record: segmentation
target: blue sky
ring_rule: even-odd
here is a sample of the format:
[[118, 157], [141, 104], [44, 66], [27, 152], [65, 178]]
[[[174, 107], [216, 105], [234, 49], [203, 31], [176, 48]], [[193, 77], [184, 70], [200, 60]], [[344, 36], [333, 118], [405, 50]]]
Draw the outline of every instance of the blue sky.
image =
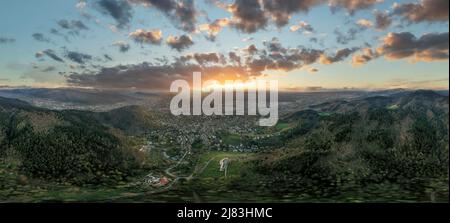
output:
[[[319, 0], [305, 10], [279, 11], [290, 15], [286, 25], [276, 26], [270, 10], [265, 4], [271, 0], [258, 1], [267, 20], [267, 24], [251, 31], [238, 28], [244, 21], [237, 12], [220, 6], [237, 6], [247, 9], [251, 6], [232, 0], [228, 1], [200, 0], [169, 0], [181, 8], [192, 2], [195, 12], [194, 21], [184, 21], [177, 17], [176, 11], [165, 11], [155, 5], [161, 1], [143, 0], [97, 0], [88, 1], [68, 0], [64, 1], [52, 0], [29, 1], [21, 0], [4, 0], [0, 9], [0, 51], [0, 86], [24, 86], [45, 87], [140, 88], [145, 85], [136, 84], [137, 78], [147, 83], [151, 91], [154, 83], [164, 83], [162, 74], [175, 75], [169, 72], [183, 72], [186, 66], [172, 65], [179, 58], [187, 55], [213, 53], [226, 57], [227, 63], [198, 64], [198, 68], [220, 73], [223, 66], [238, 66], [229, 61], [229, 52], [236, 52], [245, 64], [238, 69], [252, 77], [278, 79], [282, 88], [304, 90], [310, 87], [335, 88], [392, 88], [396, 87], [448, 89], [448, 9], [434, 13], [427, 11], [427, 4], [449, 4], [446, 0], [434, 0], [362, 1]], [[294, 61], [295, 66], [287, 68], [273, 64], [277, 55], [287, 59], [289, 55], [283, 49], [313, 49], [321, 51], [320, 55], [311, 64], [301, 60]], [[100, 3], [125, 3], [132, 8], [125, 27], [118, 27], [119, 20]], [[412, 34], [415, 39], [406, 49], [384, 44], [389, 33], [406, 33]], [[136, 40], [130, 34], [139, 29], [149, 32], [159, 30], [163, 33], [159, 44]], [[228, 23], [224, 25], [213, 41], [206, 39], [207, 31], [198, 29], [201, 25], [213, 23], [217, 19], [227, 19]], [[244, 49], [253, 43], [258, 50], [259, 59], [264, 58], [268, 64], [263, 71], [254, 71], [252, 65], [257, 59], [245, 54]], [[169, 36], [179, 37], [184, 35], [189, 36], [193, 43], [180, 50], [166, 43]], [[364, 49], [383, 50], [364, 64], [355, 66], [352, 57], [364, 54]], [[388, 15], [391, 23], [387, 28], [376, 29], [375, 11]], [[322, 62], [321, 58], [332, 57], [341, 49], [352, 49], [349, 54], [330, 63]], [[447, 38], [447, 44], [435, 44], [421, 41], [420, 37], [429, 34], [440, 39]], [[81, 22], [87, 29], [65, 28], [58, 24], [61, 20]], [[123, 74], [105, 74], [100, 71], [105, 68], [115, 68], [119, 65], [125, 65]], [[294, 32], [289, 29], [301, 22], [311, 25], [313, 32], [306, 32], [303, 28]], [[278, 42], [283, 48], [278, 52], [271, 52], [265, 47], [272, 42]], [[138, 70], [146, 74], [137, 74], [134, 67], [145, 62], [151, 63], [149, 70]], [[130, 49], [122, 53], [115, 43], [120, 42], [129, 44]], [[42, 52], [50, 50], [65, 62], [56, 61]], [[187, 30], [180, 27], [180, 22], [189, 22], [197, 30]], [[354, 9], [348, 2], [374, 2]], [[402, 5], [416, 5], [419, 11], [400, 10]], [[68, 52], [90, 56], [78, 62]], [[164, 72], [160, 61], [165, 57], [164, 64], [177, 67]], [[350, 39], [345, 43], [338, 43], [337, 32]], [[370, 27], [362, 27], [356, 24], [363, 19], [371, 22]], [[101, 84], [104, 77], [118, 77], [106, 85]], [[399, 50], [413, 52], [408, 56], [398, 56]], [[32, 34], [40, 34], [42, 38], [38, 40]], [[334, 1], [343, 3], [336, 3], [336, 8], [330, 6]], [[351, 29], [356, 30], [353, 36], [348, 33]], [[123, 80], [132, 80], [128, 85]], [[409, 15], [420, 14], [420, 18]], [[95, 81], [85, 75], [92, 75]], [[154, 69], [161, 73], [153, 74]], [[191, 65], [199, 62], [191, 61]], [[53, 28], [58, 34], [52, 33]], [[313, 43], [312, 38], [318, 39]]]

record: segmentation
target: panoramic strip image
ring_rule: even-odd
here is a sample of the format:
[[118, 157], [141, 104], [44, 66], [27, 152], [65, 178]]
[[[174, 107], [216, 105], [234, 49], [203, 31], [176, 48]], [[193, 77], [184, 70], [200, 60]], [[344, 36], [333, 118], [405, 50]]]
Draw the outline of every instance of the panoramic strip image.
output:
[[[449, 203], [449, 0], [44, 0], [2, 0], [0, 8], [0, 203], [305, 203]], [[202, 216], [206, 219], [223, 213], [193, 212], [183, 208], [178, 217]], [[251, 216], [272, 217], [271, 209], [258, 210]], [[239, 216], [230, 210], [228, 218]]]

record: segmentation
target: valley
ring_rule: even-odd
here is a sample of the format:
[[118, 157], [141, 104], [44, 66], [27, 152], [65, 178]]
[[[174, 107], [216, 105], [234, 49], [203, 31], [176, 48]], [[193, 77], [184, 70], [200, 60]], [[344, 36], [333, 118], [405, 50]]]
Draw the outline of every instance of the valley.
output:
[[[258, 117], [246, 116], [173, 116], [165, 109], [169, 97], [155, 96], [158, 110], [143, 103], [102, 111], [51, 109], [38, 107], [16, 99], [0, 98], [0, 158], [0, 200], [7, 202], [366, 202], [448, 202], [448, 96], [431, 91], [394, 91], [382, 92], [306, 93], [280, 95], [282, 116], [276, 126], [268, 128], [257, 126]], [[220, 164], [223, 159], [228, 159], [226, 174], [220, 170]]]

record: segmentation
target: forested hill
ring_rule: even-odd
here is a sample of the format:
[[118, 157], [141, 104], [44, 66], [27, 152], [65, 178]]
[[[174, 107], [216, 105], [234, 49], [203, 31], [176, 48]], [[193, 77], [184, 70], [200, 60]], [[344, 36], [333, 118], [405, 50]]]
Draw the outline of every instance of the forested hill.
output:
[[[112, 182], [122, 180], [128, 176], [132, 175], [133, 170], [137, 168], [136, 152], [121, 140], [129, 129], [134, 132], [147, 130], [151, 128], [150, 116], [134, 107], [126, 107], [119, 110], [105, 113], [99, 113], [75, 111], [54, 111], [34, 107], [24, 102], [14, 99], [0, 98], [0, 157], [14, 160], [21, 172], [30, 176], [79, 183], [96, 183], [105, 181]], [[140, 123], [137, 127], [130, 129], [131, 123]]]
[[449, 129], [449, 104], [448, 97], [429, 91], [417, 91], [388, 96], [379, 96], [350, 101], [336, 101], [313, 106], [312, 109], [294, 113], [279, 122], [286, 123], [289, 127], [270, 138], [253, 142], [279, 149], [268, 149], [254, 161], [257, 172], [263, 176], [259, 179], [266, 179], [267, 188], [287, 189], [291, 190], [295, 189], [308, 188], [315, 185], [326, 190], [324, 193], [343, 191], [347, 188], [359, 188], [371, 183], [394, 182], [413, 185], [427, 184], [424, 189], [434, 182], [448, 182], [449, 145], [448, 141]]

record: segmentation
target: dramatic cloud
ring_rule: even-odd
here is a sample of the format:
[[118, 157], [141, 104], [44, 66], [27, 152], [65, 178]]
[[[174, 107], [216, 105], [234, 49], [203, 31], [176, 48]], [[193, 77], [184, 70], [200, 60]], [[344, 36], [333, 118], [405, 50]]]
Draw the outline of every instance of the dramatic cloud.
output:
[[278, 38], [275, 37], [271, 39], [273, 40], [263, 42], [264, 46], [266, 46], [267, 50], [272, 53], [283, 53], [287, 51], [288, 50], [284, 47], [282, 45]]
[[401, 16], [405, 19], [411, 22], [416, 23], [427, 21], [430, 22], [439, 22], [448, 21], [449, 17], [449, 0], [422, 0], [418, 3], [409, 3], [401, 4], [395, 3], [393, 7], [394, 9], [393, 14]]
[[132, 88], [141, 89], [164, 90], [168, 89], [172, 81], [179, 79], [191, 80], [193, 72], [202, 72], [203, 76], [203, 80], [212, 79], [220, 80], [220, 76], [232, 77], [236, 78], [239, 75], [244, 78], [248, 73], [243, 69], [238, 67], [226, 66], [212, 66], [204, 67], [192, 64], [176, 63], [168, 65], [155, 65], [148, 63], [142, 63], [142, 64], [122, 66], [124, 65], [108, 68], [101, 68], [98, 72], [93, 75], [89, 74], [71, 74], [68, 78], [68, 83], [75, 86], [86, 86], [100, 88]]
[[114, 19], [116, 20], [118, 29], [119, 28], [123, 28], [127, 26], [128, 26], [129, 22], [130, 22], [133, 15], [132, 9], [129, 3], [125, 0], [100, 0], [98, 3], [99, 9], [102, 13], [110, 16]]
[[130, 49], [130, 45], [127, 42], [123, 41], [118, 41], [114, 43], [113, 42], [113, 46], [114, 46], [118, 47], [120, 52], [124, 53], [128, 51]]
[[286, 25], [291, 17], [291, 14], [298, 12], [309, 12], [310, 8], [316, 5], [327, 2], [323, 0], [304, 0], [300, 1], [294, 0], [262, 0], [264, 6], [264, 10], [268, 12], [269, 16], [274, 20], [276, 25], [279, 27]]
[[247, 33], [252, 33], [267, 26], [269, 20], [273, 21], [277, 27], [283, 27], [288, 23], [293, 14], [300, 12], [308, 12], [312, 7], [323, 4], [328, 4], [333, 9], [345, 8], [351, 14], [358, 10], [367, 9], [378, 3], [384, 2], [381, 0], [300, 0], [236, 0], [228, 7], [228, 11], [232, 13], [232, 23], [234, 28]]
[[194, 1], [192, 0], [185, 0], [183, 1], [179, 1], [176, 6], [173, 16], [176, 22], [181, 26], [180, 28], [188, 32], [192, 32], [195, 31], [196, 18], [197, 12], [194, 5]]
[[49, 49], [46, 50], [42, 51], [36, 53], [35, 56], [37, 58], [42, 58], [43, 56], [47, 56], [54, 60], [58, 62], [63, 62], [65, 61], [58, 56], [56, 54], [53, 50]]
[[323, 61], [327, 60], [327, 65], [344, 59], [354, 51], [348, 52], [344, 50], [339, 51], [334, 57], [327, 56], [323, 50], [299, 47], [301, 48], [286, 48], [281, 45], [278, 39], [274, 38], [272, 40], [264, 43], [265, 49], [258, 50], [255, 48], [253, 54], [249, 54], [245, 59], [245, 65], [254, 73], [260, 73], [269, 70], [279, 70], [287, 72], [297, 69], [303, 68], [305, 66], [318, 62], [320, 58], [324, 58]]
[[302, 30], [310, 33], [314, 32], [314, 28], [309, 24], [303, 21], [302, 21], [297, 24], [290, 27], [290, 30], [293, 32], [297, 32], [295, 31]]
[[360, 27], [365, 29], [370, 28], [373, 26], [373, 23], [370, 21], [366, 19], [361, 19], [357, 21], [357, 25]]
[[68, 20], [62, 19], [57, 22], [58, 26], [62, 28], [62, 29], [66, 29], [72, 31], [73, 34], [79, 34], [77, 33], [82, 30], [86, 30], [90, 29], [81, 21], [77, 20]]
[[241, 57], [236, 54], [238, 53], [233, 52], [229, 52], [229, 58], [231, 62], [236, 64], [237, 65], [241, 66]]
[[427, 62], [448, 60], [449, 56], [449, 33], [429, 33], [417, 38], [412, 34], [408, 32], [403, 32], [401, 33], [390, 33], [385, 37], [384, 37], [381, 45], [374, 50], [367, 48], [363, 49], [361, 54], [354, 55], [352, 60], [354, 66], [360, 66], [372, 60], [381, 56], [391, 60], [395, 60], [407, 58], [411, 58], [414, 61], [423, 61]]
[[162, 39], [162, 31], [160, 30], [156, 30], [148, 31], [141, 29], [139, 29], [129, 34], [130, 39], [131, 38], [138, 43], [144, 44], [142, 43], [151, 44], [155, 44], [157, 45], [161, 43]]
[[144, 4], [142, 5], [148, 6], [152, 6], [160, 10], [165, 12], [169, 12], [173, 10], [176, 6], [176, 2], [173, 0], [130, 0], [130, 2]]
[[334, 30], [334, 34], [336, 35], [336, 41], [337, 43], [345, 45], [352, 41], [356, 39], [356, 34], [360, 31], [356, 28], [352, 27], [353, 28], [349, 28], [346, 33], [342, 33], [338, 28]]
[[371, 7], [376, 4], [384, 2], [384, 0], [330, 0], [329, 3], [332, 8], [344, 8], [351, 14], [353, 14], [355, 11], [363, 9], [367, 9]]
[[50, 41], [50, 39], [49, 39], [42, 34], [43, 33], [36, 33], [32, 34], [32, 36], [36, 41], [49, 43]]
[[5, 44], [12, 43], [16, 41], [14, 38], [0, 37], [0, 44]]
[[250, 55], [252, 55], [258, 52], [258, 51], [257, 47], [253, 44], [249, 46], [245, 49], [243, 50]]
[[265, 42], [264, 47], [259, 50], [253, 45], [245, 49], [229, 52], [227, 56], [216, 52], [188, 54], [174, 59], [172, 63], [165, 59], [155, 60], [159, 63], [144, 63], [133, 65], [121, 65], [113, 67], [104, 67], [93, 73], [74, 73], [68, 76], [68, 83], [77, 86], [83, 86], [101, 88], [123, 88], [156, 89], [167, 90], [171, 82], [177, 79], [184, 79], [190, 81], [194, 71], [202, 72], [204, 76], [204, 80], [211, 79], [215, 79], [220, 81], [238, 79], [244, 80], [249, 78], [264, 75], [266, 71], [275, 70], [288, 72], [297, 69], [306, 68], [307, 72], [314, 73], [318, 70], [309, 66], [317, 62], [325, 64], [335, 63], [345, 59], [358, 49], [354, 48], [347, 48], [339, 50], [329, 57], [323, 50], [304, 48], [288, 48], [281, 45], [278, 39], [274, 38], [271, 41]]
[[129, 0], [130, 2], [143, 5], [149, 7], [154, 7], [164, 13], [168, 17], [173, 20], [174, 24], [178, 27], [185, 31], [190, 32], [195, 31], [196, 25], [196, 18], [198, 13], [195, 7], [193, 0], [177, 0], [179, 1], [171, 0]]
[[73, 51], [68, 51], [66, 55], [65, 56], [72, 61], [77, 63], [80, 64], [84, 64], [89, 61], [92, 60], [92, 56], [87, 54], [82, 53]]
[[352, 57], [352, 65], [356, 67], [361, 66], [374, 59], [378, 57], [378, 55], [370, 48], [364, 48], [361, 54], [357, 54]]
[[383, 40], [383, 44], [377, 48], [377, 52], [379, 55], [383, 55], [388, 59], [399, 59], [411, 57], [416, 61], [435, 61], [448, 59], [449, 55], [449, 33], [429, 33], [417, 38], [412, 34], [408, 32], [404, 32], [400, 33], [389, 33]]
[[229, 25], [230, 24], [230, 20], [226, 18], [222, 18], [224, 19], [218, 19], [213, 22], [210, 24], [203, 24], [199, 26], [199, 30], [205, 32], [207, 32], [207, 39], [213, 41], [215, 41], [217, 35], [219, 34], [223, 27], [225, 27]]
[[267, 24], [267, 19], [264, 13], [258, 0], [236, 0], [228, 9], [232, 14], [232, 25], [237, 29], [246, 33], [251, 33], [255, 32], [260, 29], [265, 27]]
[[334, 54], [336, 55], [331, 56], [321, 55], [320, 60], [321, 63], [326, 64], [330, 64], [334, 63], [339, 62], [345, 59], [352, 54], [358, 50], [358, 48], [347, 48], [339, 50]]
[[166, 43], [173, 49], [175, 49], [180, 52], [183, 50], [188, 48], [194, 44], [191, 37], [187, 35], [184, 35], [180, 36], [169, 36], [167, 39]]
[[220, 62], [222, 56], [217, 53], [193, 53], [195, 54], [191, 54], [184, 56], [181, 57], [181, 60], [185, 62], [190, 60], [194, 59], [198, 64], [203, 65], [211, 63], [216, 63], [216, 64]]
[[376, 25], [375, 24], [376, 29], [381, 30], [383, 30], [387, 28], [391, 25], [392, 21], [392, 19], [390, 15], [386, 12], [382, 12], [376, 11], [374, 13], [375, 17]]

